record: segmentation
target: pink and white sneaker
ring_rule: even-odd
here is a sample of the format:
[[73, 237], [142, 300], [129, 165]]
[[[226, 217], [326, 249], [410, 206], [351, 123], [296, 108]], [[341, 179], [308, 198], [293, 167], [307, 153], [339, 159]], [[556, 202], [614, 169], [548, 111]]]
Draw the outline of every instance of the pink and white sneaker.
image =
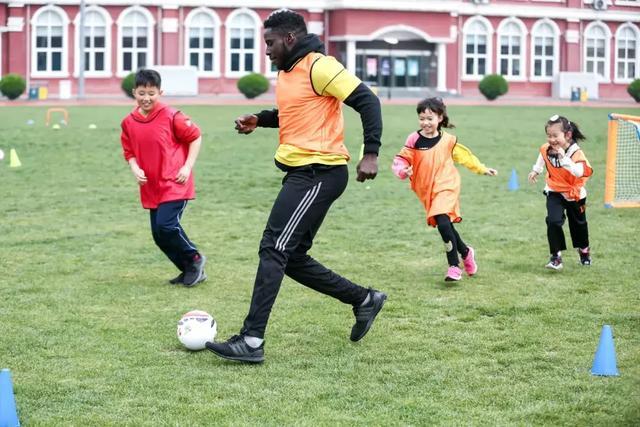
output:
[[462, 277], [462, 270], [457, 266], [449, 266], [444, 280], [447, 281], [460, 281]]
[[475, 260], [475, 252], [472, 247], [468, 246], [468, 252], [467, 257], [463, 258], [464, 270], [469, 276], [473, 276], [478, 271], [478, 266]]

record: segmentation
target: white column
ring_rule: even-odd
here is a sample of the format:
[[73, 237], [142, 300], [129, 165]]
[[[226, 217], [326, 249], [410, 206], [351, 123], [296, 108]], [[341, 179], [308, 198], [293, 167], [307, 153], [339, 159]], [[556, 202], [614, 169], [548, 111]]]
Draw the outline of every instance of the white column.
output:
[[441, 92], [447, 92], [446, 75], [446, 43], [439, 43], [437, 46], [437, 87], [436, 89]]
[[347, 70], [354, 74], [356, 70], [356, 41], [350, 40], [346, 42], [346, 63], [345, 65]]

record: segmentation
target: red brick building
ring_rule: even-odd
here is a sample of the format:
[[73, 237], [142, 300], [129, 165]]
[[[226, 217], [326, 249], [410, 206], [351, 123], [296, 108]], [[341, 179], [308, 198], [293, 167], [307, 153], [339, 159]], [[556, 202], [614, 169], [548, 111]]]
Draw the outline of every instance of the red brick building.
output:
[[[640, 0], [351, 0], [245, 1], [213, 0], [86, 0], [84, 24], [85, 90], [87, 95], [119, 93], [121, 78], [138, 68], [162, 65], [193, 66], [197, 71], [197, 83], [200, 94], [235, 93], [237, 79], [250, 71], [276, 77], [265, 54], [261, 34], [262, 21], [276, 8], [291, 7], [305, 16], [310, 31], [321, 35], [328, 46], [328, 53], [335, 56], [363, 80], [385, 91], [390, 85], [397, 95], [434, 92], [476, 96], [478, 82], [485, 74], [500, 73], [510, 82], [510, 96], [553, 96], [555, 82], [578, 73], [595, 83], [601, 98], [627, 98], [626, 87], [631, 81], [640, 77]], [[17, 73], [26, 77], [29, 86], [46, 85], [52, 97], [59, 95], [61, 84], [76, 94], [80, 61], [80, 0], [47, 1], [35, 0], [12, 1], [0, 0], [0, 74]]]

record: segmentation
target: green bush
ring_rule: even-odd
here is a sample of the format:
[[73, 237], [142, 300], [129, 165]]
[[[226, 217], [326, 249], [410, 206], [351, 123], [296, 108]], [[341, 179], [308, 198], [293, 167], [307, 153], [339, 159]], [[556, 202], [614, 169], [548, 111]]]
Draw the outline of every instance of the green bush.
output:
[[251, 73], [240, 78], [237, 83], [238, 90], [245, 95], [246, 98], [251, 99], [256, 97], [268, 91], [269, 89], [269, 81], [266, 77], [261, 74], [257, 73]]
[[486, 75], [480, 82], [479, 85], [479, 89], [482, 94], [489, 100], [494, 100], [500, 96], [506, 94], [508, 91], [508, 84], [502, 75], [496, 74]]
[[0, 81], [0, 92], [10, 100], [14, 100], [21, 96], [24, 92], [26, 88], [26, 83], [23, 77], [17, 74], [6, 74]]
[[636, 102], [640, 102], [640, 79], [637, 79], [632, 82], [631, 82], [627, 88], [627, 91], [630, 95]]
[[133, 91], [135, 83], [135, 73], [132, 72], [125, 77], [123, 79], [121, 85], [122, 90], [124, 91], [126, 95], [132, 98], [134, 98]]

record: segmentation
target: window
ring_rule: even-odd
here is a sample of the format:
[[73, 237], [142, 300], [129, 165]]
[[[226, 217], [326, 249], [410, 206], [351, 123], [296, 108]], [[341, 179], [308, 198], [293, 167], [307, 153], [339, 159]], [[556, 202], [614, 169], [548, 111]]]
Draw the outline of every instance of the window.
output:
[[585, 28], [584, 45], [584, 64], [583, 69], [588, 73], [592, 73], [598, 76], [599, 81], [605, 81], [609, 80], [609, 49], [610, 33], [607, 27], [600, 23], [592, 23]]
[[118, 75], [123, 76], [130, 72], [134, 72], [141, 68], [148, 67], [153, 64], [153, 18], [147, 9], [138, 6], [134, 6], [123, 11], [118, 20]]
[[520, 21], [510, 20], [505, 20], [500, 25], [498, 32], [499, 49], [497, 57], [498, 65], [498, 73], [508, 78], [519, 78], [524, 77], [524, 65], [525, 27]]
[[216, 14], [207, 8], [199, 8], [192, 11], [187, 17], [185, 22], [187, 38], [186, 43], [186, 58], [185, 63], [196, 67], [201, 75], [219, 75], [219, 33], [220, 21]]
[[629, 82], [636, 78], [640, 78], [640, 58], [639, 54], [640, 46], [640, 31], [632, 24], [626, 24], [619, 27], [616, 36], [616, 67], [615, 76], [617, 81], [624, 82]]
[[484, 18], [471, 18], [465, 25], [463, 29], [464, 39], [464, 57], [463, 61], [464, 67], [464, 76], [478, 79], [487, 74], [491, 73], [490, 59], [491, 55], [490, 49], [491, 43], [491, 34], [492, 30], [489, 22]]
[[240, 76], [250, 72], [259, 72], [258, 65], [259, 48], [258, 44], [259, 20], [257, 15], [252, 11], [244, 9], [240, 9], [231, 13], [227, 21], [227, 74]]
[[558, 62], [559, 53], [558, 44], [558, 29], [552, 22], [545, 20], [536, 22], [532, 29], [532, 63], [531, 80], [551, 80], [558, 71], [559, 67]]
[[[85, 76], [94, 77], [107, 77], [111, 75], [111, 32], [110, 30], [112, 22], [108, 12], [102, 8], [95, 6], [90, 6], [85, 9], [84, 30], [84, 64]], [[75, 38], [75, 71], [77, 76], [80, 68], [80, 40], [79, 27], [81, 18], [79, 12], [74, 21], [74, 25], [77, 27]]]
[[32, 40], [32, 75], [37, 76], [67, 76], [67, 37], [68, 17], [61, 8], [53, 6], [48, 6], [40, 9], [35, 13], [32, 21], [34, 38]]

